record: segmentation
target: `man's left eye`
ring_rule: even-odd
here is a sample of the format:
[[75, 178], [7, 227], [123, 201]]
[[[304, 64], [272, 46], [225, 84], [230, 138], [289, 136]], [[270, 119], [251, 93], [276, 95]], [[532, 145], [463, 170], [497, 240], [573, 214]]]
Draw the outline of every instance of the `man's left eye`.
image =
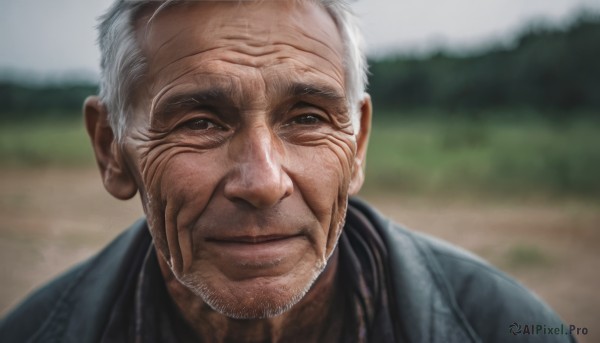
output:
[[292, 121], [293, 124], [306, 125], [314, 125], [319, 123], [323, 121], [323, 120], [320, 116], [309, 114], [305, 114], [307, 115], [302, 115], [294, 118]]

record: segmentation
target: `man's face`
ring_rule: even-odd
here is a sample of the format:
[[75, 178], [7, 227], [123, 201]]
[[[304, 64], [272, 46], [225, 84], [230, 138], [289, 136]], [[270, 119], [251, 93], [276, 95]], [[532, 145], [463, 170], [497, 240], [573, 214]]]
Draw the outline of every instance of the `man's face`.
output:
[[[217, 311], [234, 318], [255, 318], [275, 315], [289, 308], [301, 298], [324, 268], [335, 247], [342, 227], [351, 180], [357, 175], [356, 162], [357, 145], [347, 104], [343, 64], [343, 45], [335, 24], [327, 12], [316, 4], [290, 1], [268, 1], [259, 3], [207, 2], [172, 7], [161, 12], [146, 26], [147, 18], [140, 20], [137, 33], [148, 62], [145, 88], [138, 92], [135, 112], [124, 142], [125, 158], [136, 180], [157, 250], [167, 261], [177, 279]], [[358, 191], [361, 182], [355, 182], [352, 191]]]

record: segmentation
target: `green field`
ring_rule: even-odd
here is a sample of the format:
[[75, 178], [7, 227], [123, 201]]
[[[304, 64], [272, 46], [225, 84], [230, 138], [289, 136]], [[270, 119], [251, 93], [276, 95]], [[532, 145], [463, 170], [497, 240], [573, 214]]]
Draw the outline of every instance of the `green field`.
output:
[[[536, 119], [488, 119], [473, 121], [428, 116], [425, 120], [413, 115], [403, 119], [381, 119], [375, 120], [369, 148], [365, 192], [399, 191], [431, 195], [487, 194], [497, 197], [520, 197], [524, 196], [600, 198], [600, 122], [590, 119], [579, 119], [568, 122], [555, 123]], [[88, 138], [80, 121], [42, 121], [31, 123], [4, 123], [0, 128], [0, 159], [3, 168], [22, 168], [48, 166], [92, 166], [94, 162]]]
[[81, 166], [93, 164], [93, 159], [91, 146], [81, 120], [68, 120], [62, 119], [55, 121], [42, 120], [38, 121], [9, 123], [0, 123], [0, 163], [2, 167], [29, 167], [52, 166]]
[[566, 123], [549, 122], [539, 119], [481, 119], [476, 121], [464, 119], [420, 119], [412, 115], [412, 119], [375, 121], [369, 149], [367, 168], [367, 182], [369, 189], [383, 191], [388, 189], [440, 194], [449, 193], [454, 194], [487, 193], [493, 196], [568, 196], [600, 198], [600, 123], [592, 119], [579, 119]]

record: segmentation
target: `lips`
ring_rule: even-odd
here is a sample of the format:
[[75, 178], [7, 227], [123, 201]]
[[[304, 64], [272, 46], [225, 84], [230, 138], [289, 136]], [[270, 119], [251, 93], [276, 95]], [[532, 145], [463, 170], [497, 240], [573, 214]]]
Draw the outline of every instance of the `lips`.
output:
[[286, 274], [296, 266], [298, 262], [306, 253], [310, 246], [306, 237], [302, 234], [283, 235], [279, 234], [270, 234], [266, 235], [240, 235], [208, 238], [204, 241], [208, 244], [204, 246], [207, 258], [211, 259], [218, 268], [232, 280], [249, 279], [259, 277], [275, 276]]
[[234, 244], [256, 244], [267, 243], [284, 240], [296, 237], [299, 235], [282, 235], [274, 234], [272, 235], [247, 235], [227, 237], [212, 238], [208, 238], [207, 241], [212, 242], [225, 244], [229, 243]]

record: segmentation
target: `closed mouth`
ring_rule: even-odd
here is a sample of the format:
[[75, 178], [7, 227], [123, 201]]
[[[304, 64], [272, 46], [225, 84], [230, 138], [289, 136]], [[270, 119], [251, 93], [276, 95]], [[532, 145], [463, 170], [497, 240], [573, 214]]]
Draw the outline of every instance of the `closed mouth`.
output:
[[229, 237], [209, 238], [205, 240], [216, 243], [227, 244], [258, 244], [269, 243], [294, 238], [301, 235], [260, 235], [258, 236], [237, 236]]

